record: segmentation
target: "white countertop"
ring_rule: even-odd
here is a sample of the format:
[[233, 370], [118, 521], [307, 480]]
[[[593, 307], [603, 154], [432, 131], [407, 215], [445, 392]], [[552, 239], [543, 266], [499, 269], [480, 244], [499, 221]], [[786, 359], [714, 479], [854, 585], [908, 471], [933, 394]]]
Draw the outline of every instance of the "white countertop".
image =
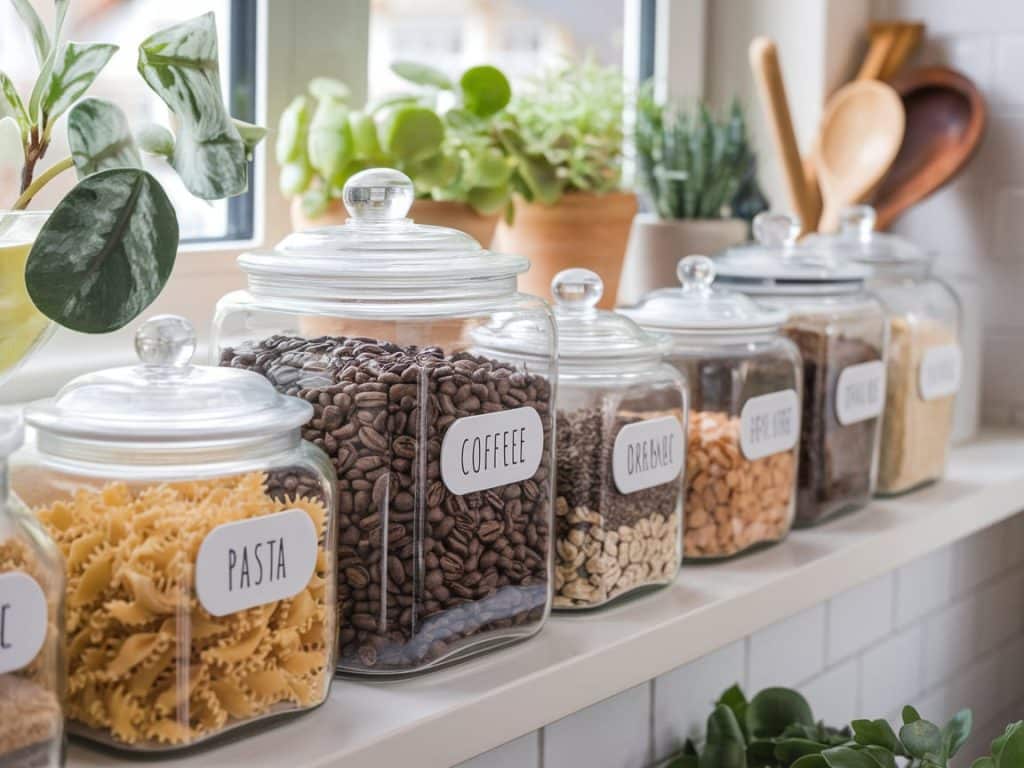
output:
[[[686, 566], [672, 586], [596, 613], [554, 616], [534, 639], [438, 672], [390, 684], [336, 680], [329, 700], [316, 711], [274, 723], [238, 739], [180, 757], [161, 760], [160, 765], [378, 768], [408, 764], [423, 768], [452, 765], [643, 682], [856, 585], [1024, 510], [1024, 430], [989, 430], [976, 441], [954, 451], [947, 480], [899, 499], [879, 500], [860, 511], [811, 530], [795, 531], [783, 544], [724, 563]], [[70, 749], [69, 766], [125, 765], [132, 762], [74, 743]]]

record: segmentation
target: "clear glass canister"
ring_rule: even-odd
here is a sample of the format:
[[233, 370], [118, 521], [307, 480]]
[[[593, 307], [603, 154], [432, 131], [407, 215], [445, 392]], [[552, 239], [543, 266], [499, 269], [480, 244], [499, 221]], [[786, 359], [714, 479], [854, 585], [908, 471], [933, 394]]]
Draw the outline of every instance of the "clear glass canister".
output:
[[744, 295], [716, 288], [713, 262], [704, 256], [688, 256], [678, 264], [681, 288], [662, 289], [649, 294], [629, 315], [647, 329], [665, 333], [670, 341], [668, 360], [685, 374], [690, 390], [685, 510], [684, 557], [697, 560], [727, 557], [783, 539], [792, 527], [795, 506], [802, 389], [800, 358], [794, 344], [779, 331], [786, 313], [760, 308]]
[[[556, 368], [553, 317], [543, 300], [516, 292], [516, 276], [529, 267], [524, 258], [487, 252], [464, 232], [416, 224], [405, 217], [414, 198], [411, 181], [396, 170], [373, 169], [351, 176], [342, 195], [351, 217], [343, 226], [292, 234], [270, 252], [244, 254], [238, 261], [248, 277], [248, 290], [226, 295], [218, 305], [215, 334], [221, 364], [261, 372], [282, 392], [304, 398], [315, 410], [302, 435], [329, 454], [339, 482], [339, 536], [340, 672], [391, 675], [421, 671], [529, 636], [539, 630], [549, 611], [553, 467], [553, 405]], [[512, 326], [530, 329], [534, 345], [529, 363], [498, 359], [477, 349], [480, 333], [500, 334]]]
[[683, 485], [681, 476], [685, 465], [686, 389], [682, 374], [664, 362], [665, 341], [646, 333], [624, 316], [595, 308], [604, 291], [599, 275], [584, 269], [569, 269], [556, 275], [552, 284], [559, 338], [559, 379], [556, 415], [557, 423], [554, 607], [568, 609], [592, 608], [636, 591], [670, 583], [678, 572], [681, 555]]
[[854, 206], [843, 211], [838, 235], [815, 237], [814, 244], [833, 250], [837, 257], [851, 260], [870, 268], [869, 288], [883, 302], [889, 318], [890, 340], [888, 348], [886, 398], [879, 464], [877, 490], [881, 495], [894, 495], [909, 491], [943, 477], [952, 433], [955, 402], [960, 383], [962, 363], [960, 343], [960, 304], [953, 289], [931, 273], [931, 261], [921, 249], [897, 236], [874, 231], [875, 211], [869, 206]]
[[67, 692], [64, 705], [71, 732], [124, 751], [155, 752], [188, 747], [252, 721], [315, 707], [325, 700], [334, 669], [336, 628], [333, 472], [324, 453], [301, 440], [300, 429], [313, 412], [309, 403], [279, 395], [263, 378], [247, 372], [188, 364], [196, 343], [192, 327], [181, 318], [162, 315], [143, 324], [136, 335], [137, 366], [107, 370], [73, 379], [55, 398], [28, 406], [25, 421], [36, 429], [37, 451], [13, 476], [14, 488], [59, 546], [66, 569]]
[[756, 243], [727, 250], [715, 258], [719, 282], [747, 294], [763, 305], [789, 312], [782, 330], [795, 342], [802, 356], [804, 385], [796, 517], [796, 526], [812, 525], [867, 504], [874, 493], [885, 395], [888, 324], [882, 304], [866, 287], [867, 268], [837, 257], [820, 247], [795, 243], [800, 226], [787, 215], [763, 212], [754, 221]]
[[61, 704], [65, 687], [64, 652], [64, 571], [61, 556], [52, 540], [17, 498], [9, 494], [7, 458], [21, 445], [22, 433], [20, 421], [5, 415], [0, 418], [0, 766], [48, 768], [64, 765], [64, 730]]

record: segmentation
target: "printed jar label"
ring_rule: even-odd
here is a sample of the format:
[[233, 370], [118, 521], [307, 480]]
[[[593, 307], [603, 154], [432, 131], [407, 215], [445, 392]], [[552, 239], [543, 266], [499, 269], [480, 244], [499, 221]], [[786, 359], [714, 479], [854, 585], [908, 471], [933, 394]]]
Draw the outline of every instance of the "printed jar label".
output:
[[251, 519], [227, 523], [216, 527], [204, 538], [197, 556], [195, 578], [197, 595], [202, 606], [213, 616], [222, 616], [292, 597], [304, 589], [314, 573], [318, 556], [318, 538], [313, 522], [307, 513], [297, 508]]
[[444, 437], [441, 449], [441, 473], [443, 482], [450, 492], [460, 495], [523, 481], [533, 476], [540, 465], [544, 448], [543, 426], [539, 415], [533, 407], [522, 407], [509, 410], [460, 418], [451, 425]]
[[612, 459], [613, 480], [620, 494], [627, 494], [673, 481], [679, 476], [684, 465], [685, 442], [682, 427], [678, 419], [669, 416], [651, 419], [627, 425], [619, 431], [614, 443]]
[[962, 363], [961, 351], [959, 345], [947, 345], [930, 348], [924, 352], [919, 368], [919, 387], [921, 399], [930, 400], [948, 397], [956, 394], [960, 386]]
[[0, 674], [16, 671], [27, 665], [36, 657], [43, 645], [46, 636], [48, 624], [46, 599], [42, 589], [34, 579], [21, 572], [0, 573]]
[[795, 390], [789, 389], [751, 398], [743, 406], [740, 419], [741, 423], [740, 443], [743, 454], [748, 460], [754, 460], [778, 453], [792, 450], [798, 441], [800, 428], [800, 400]]
[[846, 367], [839, 375], [836, 392], [836, 404], [837, 418], [840, 424], [845, 426], [878, 417], [883, 411], [885, 403], [885, 379], [886, 375], [885, 364], [881, 361], [874, 361]]

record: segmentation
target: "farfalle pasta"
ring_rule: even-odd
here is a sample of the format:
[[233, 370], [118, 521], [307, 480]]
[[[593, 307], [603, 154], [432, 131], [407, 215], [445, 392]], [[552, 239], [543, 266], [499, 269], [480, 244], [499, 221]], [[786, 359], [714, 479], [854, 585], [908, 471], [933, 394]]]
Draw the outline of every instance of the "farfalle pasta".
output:
[[[67, 572], [65, 617], [68, 641], [67, 714], [88, 736], [144, 749], [191, 744], [239, 724], [273, 713], [313, 707], [325, 698], [333, 665], [334, 601], [328, 515], [323, 498], [314, 493], [287, 493], [280, 482], [262, 472], [213, 479], [132, 486], [121, 482], [85, 485], [66, 497], [37, 506], [35, 512], [65, 556]], [[294, 571], [309, 566], [312, 575], [289, 596], [214, 616], [197, 587], [197, 566], [204, 543], [218, 527], [287, 511], [308, 517], [317, 542], [312, 565], [292, 561], [286, 565]], [[261, 577], [267, 562], [257, 553]], [[223, 577], [220, 569], [207, 579]]]

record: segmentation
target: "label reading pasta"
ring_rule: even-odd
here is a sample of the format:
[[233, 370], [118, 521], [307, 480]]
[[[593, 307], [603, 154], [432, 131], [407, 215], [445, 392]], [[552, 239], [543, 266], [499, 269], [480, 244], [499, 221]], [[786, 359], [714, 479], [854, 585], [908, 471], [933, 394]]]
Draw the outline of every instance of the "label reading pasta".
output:
[[836, 393], [836, 417], [841, 425], [846, 426], [877, 417], [882, 413], [885, 403], [885, 364], [881, 361], [873, 361], [845, 367], [838, 377]]
[[441, 451], [441, 477], [449, 491], [460, 495], [523, 481], [535, 475], [543, 455], [544, 443], [543, 426], [539, 415], [533, 407], [521, 407], [509, 410], [461, 418], [452, 423], [443, 440]]
[[919, 389], [922, 400], [931, 400], [953, 396], [958, 392], [960, 385], [962, 363], [960, 346], [954, 344], [933, 347], [924, 352], [919, 369]]
[[196, 592], [202, 606], [213, 616], [222, 616], [292, 597], [307, 586], [315, 570], [318, 554], [317, 534], [312, 521], [307, 513], [297, 508], [247, 520], [223, 524], [213, 529], [203, 540], [197, 557], [195, 574]]
[[17, 670], [31, 663], [41, 649], [46, 636], [48, 621], [45, 595], [37, 582], [26, 574], [17, 571], [0, 574], [0, 675]]
[[792, 450], [798, 440], [800, 428], [800, 401], [796, 391], [790, 389], [750, 398], [744, 405], [741, 412], [741, 447], [744, 457], [751, 461], [778, 453]]
[[684, 465], [684, 453], [685, 447], [682, 427], [678, 419], [669, 416], [650, 419], [626, 425], [617, 434], [613, 448], [612, 461], [613, 480], [620, 494], [627, 494], [673, 481], [678, 477]]

